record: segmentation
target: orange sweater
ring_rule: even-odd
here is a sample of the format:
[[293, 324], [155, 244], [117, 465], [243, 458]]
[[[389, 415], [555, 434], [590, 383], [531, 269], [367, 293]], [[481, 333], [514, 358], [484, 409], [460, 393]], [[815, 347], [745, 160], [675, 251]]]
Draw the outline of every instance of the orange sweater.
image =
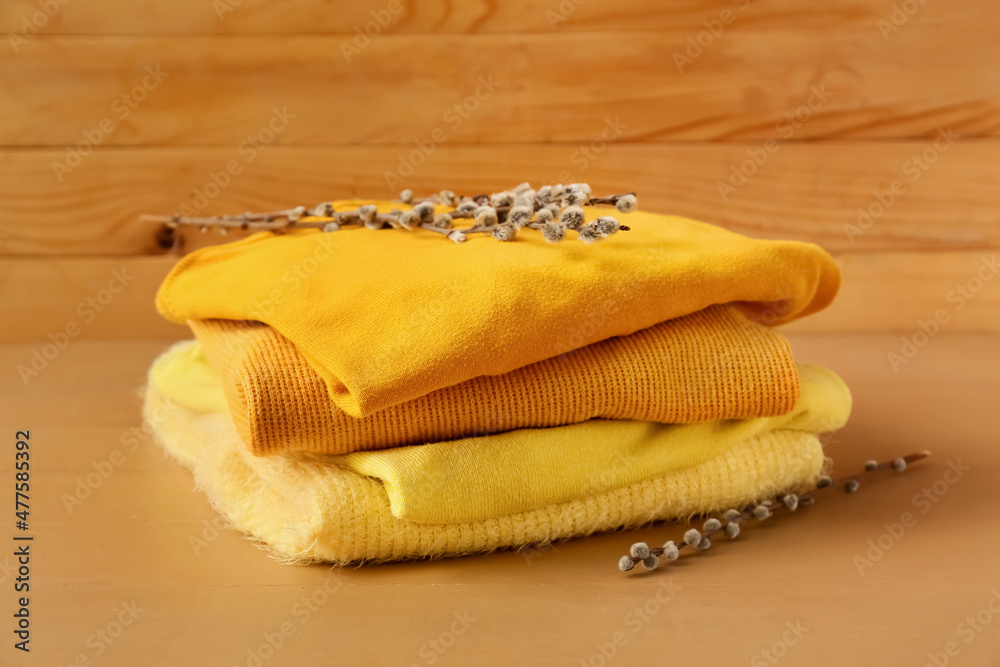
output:
[[600, 418], [682, 423], [780, 415], [792, 410], [799, 396], [799, 378], [786, 339], [750, 321], [734, 306], [716, 306], [622, 337], [615, 337], [499, 375], [480, 376], [358, 419], [333, 404], [322, 379], [289, 341], [272, 328], [260, 323], [225, 320], [192, 320], [191, 325], [213, 367], [219, 375], [238, 431], [252, 454], [265, 455], [294, 450], [336, 454], [453, 439], [530, 427], [549, 427]]
[[[363, 417], [481, 376], [500, 376], [616, 336], [625, 336], [718, 304], [735, 303], [745, 312], [769, 325], [789, 321], [824, 308], [833, 300], [841, 279], [834, 261], [821, 249], [811, 244], [750, 239], [718, 227], [678, 217], [635, 212], [623, 218], [631, 229], [593, 246], [570, 240], [549, 245], [538, 233], [523, 234], [508, 244], [480, 235], [458, 246], [429, 231], [347, 229], [330, 233], [306, 230], [277, 235], [266, 231], [232, 243], [204, 248], [185, 256], [170, 273], [158, 293], [157, 304], [163, 315], [175, 321], [214, 319], [261, 321], [289, 340], [324, 383], [333, 404], [353, 417]], [[338, 210], [353, 209], [363, 201], [337, 202]], [[601, 207], [587, 208], [588, 220], [605, 212]], [[567, 398], [561, 394], [548, 401], [554, 406]], [[399, 204], [378, 202], [383, 211]]]

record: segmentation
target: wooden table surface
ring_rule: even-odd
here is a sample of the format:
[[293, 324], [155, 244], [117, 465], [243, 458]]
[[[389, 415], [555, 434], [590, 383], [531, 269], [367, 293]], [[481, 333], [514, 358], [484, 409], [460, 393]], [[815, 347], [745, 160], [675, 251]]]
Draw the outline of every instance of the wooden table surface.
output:
[[[486, 556], [343, 569], [281, 565], [234, 532], [224, 529], [187, 471], [164, 455], [149, 438], [135, 439], [145, 369], [169, 341], [74, 341], [27, 387], [11, 372], [0, 381], [0, 432], [5, 435], [1, 486], [11, 501], [16, 430], [30, 429], [32, 458], [30, 654], [13, 649], [16, 571], [13, 508], [0, 561], [5, 642], [0, 651], [2, 665], [295, 665], [642, 664], [641, 660], [692, 664], [809, 665], [995, 665], [1000, 663], [1000, 533], [993, 525], [1000, 489], [1000, 455], [996, 431], [1000, 394], [1000, 336], [940, 333], [896, 374], [885, 358], [901, 344], [894, 335], [797, 335], [792, 338], [798, 359], [827, 364], [842, 374], [855, 392], [855, 410], [850, 426], [829, 440], [828, 451], [840, 473], [853, 472], [866, 461], [930, 448], [933, 457], [902, 475], [878, 479], [853, 496], [832, 493], [804, 512], [747, 529], [739, 539], [650, 573], [619, 573], [615, 562], [638, 539], [659, 544], [684, 532], [680, 526], [663, 525], [562, 543], [547, 549], [501, 552]], [[0, 363], [11, 369], [31, 358], [31, 344], [0, 347]], [[914, 519], [897, 527], [906, 512]]]

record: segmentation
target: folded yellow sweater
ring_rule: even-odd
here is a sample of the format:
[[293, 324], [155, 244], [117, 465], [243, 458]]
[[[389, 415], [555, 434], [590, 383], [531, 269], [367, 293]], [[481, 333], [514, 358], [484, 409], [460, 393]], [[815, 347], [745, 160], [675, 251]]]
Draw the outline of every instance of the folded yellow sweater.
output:
[[354, 471], [383, 481], [394, 516], [419, 522], [440, 523], [466, 522], [511, 514], [612, 490], [707, 462], [745, 441], [775, 431], [798, 431], [814, 434], [837, 430], [845, 425], [852, 404], [847, 386], [833, 372], [817, 366], [801, 365], [802, 395], [792, 412], [776, 417], [672, 425], [643, 421], [594, 420], [562, 427], [517, 430], [491, 436], [350, 454], [341, 458], [344, 465]]
[[799, 397], [799, 380], [789, 345], [781, 335], [751, 321], [735, 306], [722, 304], [624, 336], [614, 337], [499, 375], [480, 376], [360, 418], [349, 415], [332, 403], [323, 381], [289, 340], [264, 323], [227, 320], [194, 320], [189, 323], [221, 380], [238, 433], [253, 454], [266, 455], [293, 450], [336, 454], [453, 439], [523, 428], [572, 424], [593, 418], [630, 419], [665, 423], [682, 423], [781, 415], [793, 410]]
[[[812, 244], [750, 239], [717, 227], [678, 217], [636, 212], [626, 218], [631, 230], [598, 244], [546, 243], [539, 234], [525, 234], [509, 244], [478, 236], [461, 245], [443, 242], [439, 235], [427, 231], [347, 229], [331, 234], [309, 229], [279, 235], [263, 231], [240, 241], [200, 249], [184, 257], [169, 274], [156, 297], [160, 313], [174, 321], [214, 319], [248, 320], [266, 323], [291, 342], [324, 383], [334, 406], [357, 418], [484, 375], [499, 375], [616, 336], [627, 335], [717, 304], [736, 303], [747, 313], [769, 324], [785, 322], [822, 309], [832, 301], [840, 282], [837, 267], [827, 253]], [[336, 202], [336, 210], [349, 210], [366, 201]], [[587, 210], [588, 220], [607, 212], [596, 206]], [[399, 204], [374, 201], [383, 212]]]
[[[610, 473], [638, 480], [621, 486], [594, 468], [583, 476], [597, 487], [562, 490], [573, 498], [548, 504], [542, 495], [524, 503], [536, 508], [474, 520], [436, 523], [397, 518], [384, 481], [358, 472], [359, 457], [390, 455], [392, 450], [342, 456], [299, 454], [254, 458], [242, 444], [227, 411], [219, 380], [214, 381], [202, 354], [193, 343], [181, 343], [158, 360], [151, 371], [145, 408], [159, 443], [191, 469], [213, 504], [236, 528], [248, 532], [286, 558], [347, 563], [463, 554], [555, 540], [653, 521], [724, 509], [812, 482], [823, 466], [822, 448], [816, 436], [798, 426], [832, 427], [845, 421], [851, 403], [842, 384], [829, 372], [816, 369], [815, 383], [820, 392], [803, 392], [816, 400], [783, 425], [767, 430], [746, 430], [747, 437], [724, 450], [702, 440], [704, 432], [659, 448], [662, 461], [653, 466], [643, 454], [621, 449], [615, 456], [623, 457]], [[496, 474], [498, 482], [491, 485], [511, 498], [530, 498], [535, 492], [534, 481], [511, 475], [513, 468], [497, 467], [480, 457], [502, 455], [508, 444], [486, 435], [475, 443], [484, 447], [471, 456], [455, 449], [444, 458], [466, 458], [460, 469]], [[635, 429], [632, 423], [594, 421], [574, 426], [522, 431], [524, 438], [575, 428], [591, 448], [599, 439], [614, 448], [615, 438], [602, 438], [613, 425]], [[528, 450], [537, 452], [536, 463], [557, 471], [566, 464], [567, 452], [529, 444]], [[452, 492], [469, 482], [468, 477], [449, 481]], [[197, 391], [187, 391], [183, 378], [195, 378]], [[431, 446], [404, 448], [437, 456]], [[579, 459], [601, 465], [602, 461], [589, 455]], [[454, 506], [448, 512], [457, 517], [461, 512]], [[692, 466], [700, 451], [703, 462]], [[555, 458], [545, 463], [543, 451]], [[475, 489], [463, 488], [467, 498]], [[652, 450], [652, 444], [635, 443]]]

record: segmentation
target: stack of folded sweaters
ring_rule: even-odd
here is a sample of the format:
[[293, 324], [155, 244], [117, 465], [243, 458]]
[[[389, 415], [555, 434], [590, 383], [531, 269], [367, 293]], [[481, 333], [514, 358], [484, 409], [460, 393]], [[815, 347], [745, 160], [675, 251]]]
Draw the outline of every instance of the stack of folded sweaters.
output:
[[[484, 236], [456, 245], [421, 229], [262, 232], [232, 243], [204, 248], [183, 257], [162, 285], [156, 302], [165, 318], [189, 324], [198, 340], [179, 343], [158, 359], [150, 371], [145, 410], [158, 442], [193, 472], [214, 506], [232, 524], [288, 559], [350, 563], [466, 554], [534, 544], [734, 507], [814, 483], [826, 461], [817, 435], [845, 425], [851, 394], [831, 370], [794, 363], [787, 340], [768, 327], [815, 313], [832, 302], [840, 283], [837, 267], [824, 250], [806, 243], [756, 240], [684, 218], [634, 212], [626, 218], [631, 229], [599, 244], [547, 243], [540, 234], [524, 234], [508, 244]], [[399, 204], [351, 201], [334, 203], [336, 211], [374, 203], [380, 211]]]

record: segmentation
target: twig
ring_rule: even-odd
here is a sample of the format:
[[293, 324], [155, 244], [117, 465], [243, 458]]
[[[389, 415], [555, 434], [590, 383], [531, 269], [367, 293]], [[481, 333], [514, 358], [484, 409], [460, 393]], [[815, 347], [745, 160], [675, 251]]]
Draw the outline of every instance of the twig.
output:
[[[414, 198], [411, 191], [405, 189], [400, 196], [401, 203], [413, 206], [409, 211], [394, 209], [388, 213], [378, 213], [373, 205], [363, 205], [352, 211], [333, 211], [331, 202], [323, 202], [311, 208], [303, 206], [277, 211], [216, 216], [142, 215], [141, 221], [162, 224], [161, 239], [172, 239], [172, 231], [185, 226], [198, 227], [203, 233], [214, 227], [224, 234], [231, 229], [272, 231], [276, 233], [309, 228], [332, 232], [351, 225], [380, 229], [386, 227], [413, 229], [419, 228], [439, 233], [460, 244], [473, 234], [489, 234], [501, 241], [514, 240], [518, 230], [525, 228], [541, 231], [548, 242], [555, 242], [565, 238], [567, 229], [575, 231], [584, 242], [597, 241], [629, 228], [610, 216], [602, 216], [585, 225], [581, 206], [614, 205], [622, 214], [636, 210], [637, 200], [634, 192], [593, 198], [588, 184], [545, 186], [536, 191], [526, 182], [510, 191], [462, 198], [447, 190], [424, 198]], [[474, 220], [471, 226], [460, 229], [454, 228], [454, 220]], [[435, 215], [433, 208], [438, 205], [454, 207], [452, 211]]]
[[862, 481], [891, 469], [901, 473], [911, 464], [928, 457], [931, 452], [923, 451], [881, 463], [869, 461], [862, 472], [834, 480], [827, 476], [821, 476], [814, 488], [799, 494], [790, 493], [756, 504], [749, 504], [739, 509], [730, 509], [716, 517], [710, 518], [705, 522], [701, 531], [694, 528], [688, 530], [680, 544], [668, 541], [661, 547], [650, 548], [646, 543], [633, 543], [629, 554], [619, 559], [619, 569], [626, 572], [632, 570], [637, 563], [641, 563], [650, 571], [660, 565], [659, 557], [663, 556], [667, 562], [676, 560], [684, 548], [691, 547], [697, 550], [706, 550], [711, 547], [711, 537], [722, 531], [732, 540], [739, 535], [741, 527], [752, 520], [763, 521], [777, 514], [794, 512], [801, 506], [812, 504], [818, 495], [833, 488], [842, 487], [847, 494], [857, 491]]

